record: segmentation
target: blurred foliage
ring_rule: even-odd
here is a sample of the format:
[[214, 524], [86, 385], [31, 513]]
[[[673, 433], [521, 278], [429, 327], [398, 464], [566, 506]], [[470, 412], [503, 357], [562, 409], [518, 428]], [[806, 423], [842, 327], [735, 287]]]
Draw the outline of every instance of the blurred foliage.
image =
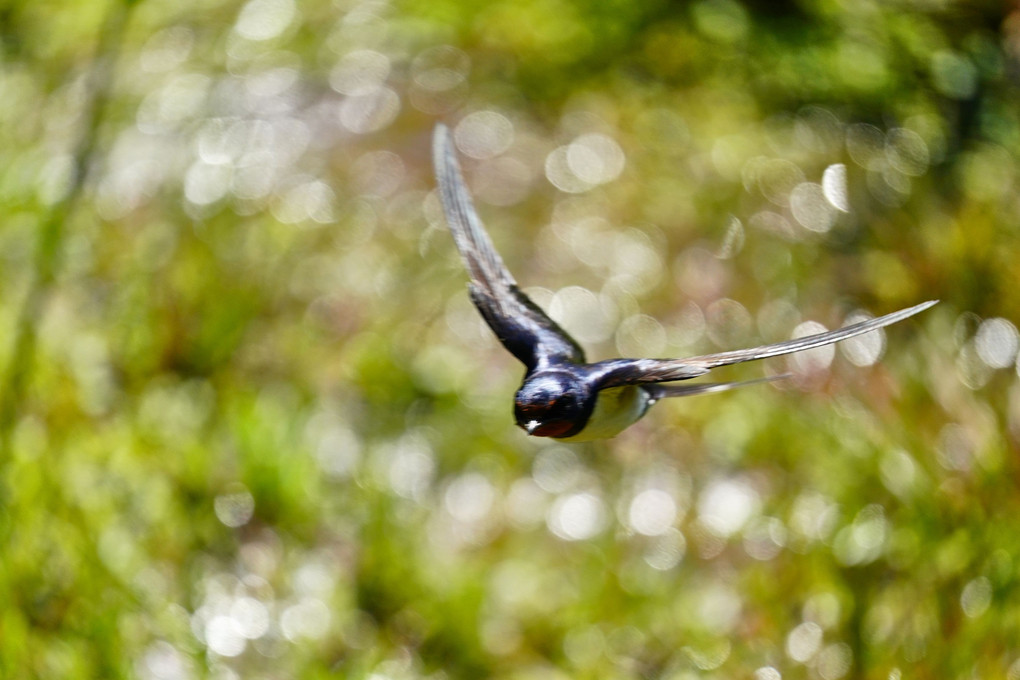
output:
[[[1003, 2], [838, 0], [647, 2], [577, 0], [471, 3], [443, 0], [7, 2], [0, 5], [0, 442], [0, 676], [15, 678], [672, 678], [1020, 678], [1020, 384], [1017, 370], [1020, 14]], [[791, 362], [794, 381], [658, 405], [645, 420], [605, 445], [568, 446], [528, 439], [512, 425], [510, 403], [521, 369], [484, 328], [465, 295], [464, 276], [432, 191], [428, 136], [437, 119], [454, 126], [470, 182], [497, 244], [521, 282], [600, 358], [621, 354], [677, 356], [784, 338], [806, 318], [837, 326], [858, 309], [878, 314], [936, 297], [942, 304], [887, 331], [884, 357], [874, 342]], [[755, 376], [761, 367], [738, 367], [722, 378]]]

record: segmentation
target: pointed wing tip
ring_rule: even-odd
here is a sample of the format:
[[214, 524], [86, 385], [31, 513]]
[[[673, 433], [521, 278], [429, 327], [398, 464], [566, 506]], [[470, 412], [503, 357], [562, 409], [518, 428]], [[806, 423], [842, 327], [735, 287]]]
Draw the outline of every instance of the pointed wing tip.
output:
[[941, 301], [937, 300], [929, 300], [904, 309], [899, 312], [895, 312], [885, 316], [890, 317], [894, 317], [894, 322], [908, 318], [928, 309], [939, 303]]
[[[924, 302], [889, 313], [879, 317], [872, 318], [871, 320], [848, 326], [843, 329], [869, 326], [873, 326], [875, 329], [890, 325], [904, 320], [930, 308], [939, 302], [939, 300], [929, 300]], [[846, 337], [853, 337], [853, 334]]]

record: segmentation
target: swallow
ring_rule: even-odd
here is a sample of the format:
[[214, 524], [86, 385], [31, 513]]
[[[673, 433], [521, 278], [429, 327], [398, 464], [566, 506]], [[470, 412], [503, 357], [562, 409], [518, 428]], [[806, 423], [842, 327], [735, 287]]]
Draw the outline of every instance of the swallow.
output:
[[938, 303], [934, 300], [836, 330], [762, 346], [682, 359], [617, 358], [588, 364], [579, 344], [522, 291], [493, 245], [475, 209], [464, 182], [448, 127], [439, 123], [433, 134], [433, 159], [440, 200], [452, 235], [469, 274], [469, 297], [500, 342], [527, 370], [514, 400], [515, 423], [531, 436], [550, 437], [565, 441], [585, 441], [613, 437], [640, 419], [654, 403], [664, 398], [712, 393], [786, 377], [779, 376], [739, 382], [681, 385], [671, 384], [705, 375], [713, 368], [803, 351], [855, 337], [908, 318]]

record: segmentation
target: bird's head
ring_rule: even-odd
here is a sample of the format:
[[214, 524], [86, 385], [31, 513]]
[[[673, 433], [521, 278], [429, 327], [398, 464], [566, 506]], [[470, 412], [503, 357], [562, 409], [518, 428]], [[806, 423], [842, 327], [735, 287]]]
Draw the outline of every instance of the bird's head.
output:
[[592, 391], [582, 380], [568, 373], [548, 373], [526, 380], [515, 396], [515, 416], [517, 425], [527, 431], [529, 435], [561, 438], [577, 434], [584, 426], [591, 412]]

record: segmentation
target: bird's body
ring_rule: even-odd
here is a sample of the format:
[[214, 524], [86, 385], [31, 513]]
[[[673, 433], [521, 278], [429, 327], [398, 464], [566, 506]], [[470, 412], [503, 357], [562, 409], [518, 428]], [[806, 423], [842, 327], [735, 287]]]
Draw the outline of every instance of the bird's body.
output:
[[588, 364], [580, 346], [521, 291], [487, 235], [463, 182], [448, 128], [440, 124], [436, 127], [433, 144], [433, 157], [441, 200], [451, 232], [471, 278], [469, 289], [472, 301], [502, 344], [526, 366], [526, 375], [515, 397], [515, 422], [531, 435], [552, 437], [565, 441], [582, 441], [613, 437], [641, 418], [653, 403], [661, 398], [708, 393], [784, 377], [780, 376], [743, 382], [676, 385], [671, 383], [701, 376], [716, 367], [802, 351], [866, 333], [911, 316], [935, 304], [935, 300], [837, 330], [764, 346], [684, 359], [614, 359]]
[[610, 438], [615, 436], [644, 416], [648, 409], [655, 401], [645, 389], [638, 385], [625, 385], [625, 386], [609, 388], [598, 391], [595, 398], [595, 405], [588, 424], [576, 435], [560, 438], [564, 441], [579, 442]]

